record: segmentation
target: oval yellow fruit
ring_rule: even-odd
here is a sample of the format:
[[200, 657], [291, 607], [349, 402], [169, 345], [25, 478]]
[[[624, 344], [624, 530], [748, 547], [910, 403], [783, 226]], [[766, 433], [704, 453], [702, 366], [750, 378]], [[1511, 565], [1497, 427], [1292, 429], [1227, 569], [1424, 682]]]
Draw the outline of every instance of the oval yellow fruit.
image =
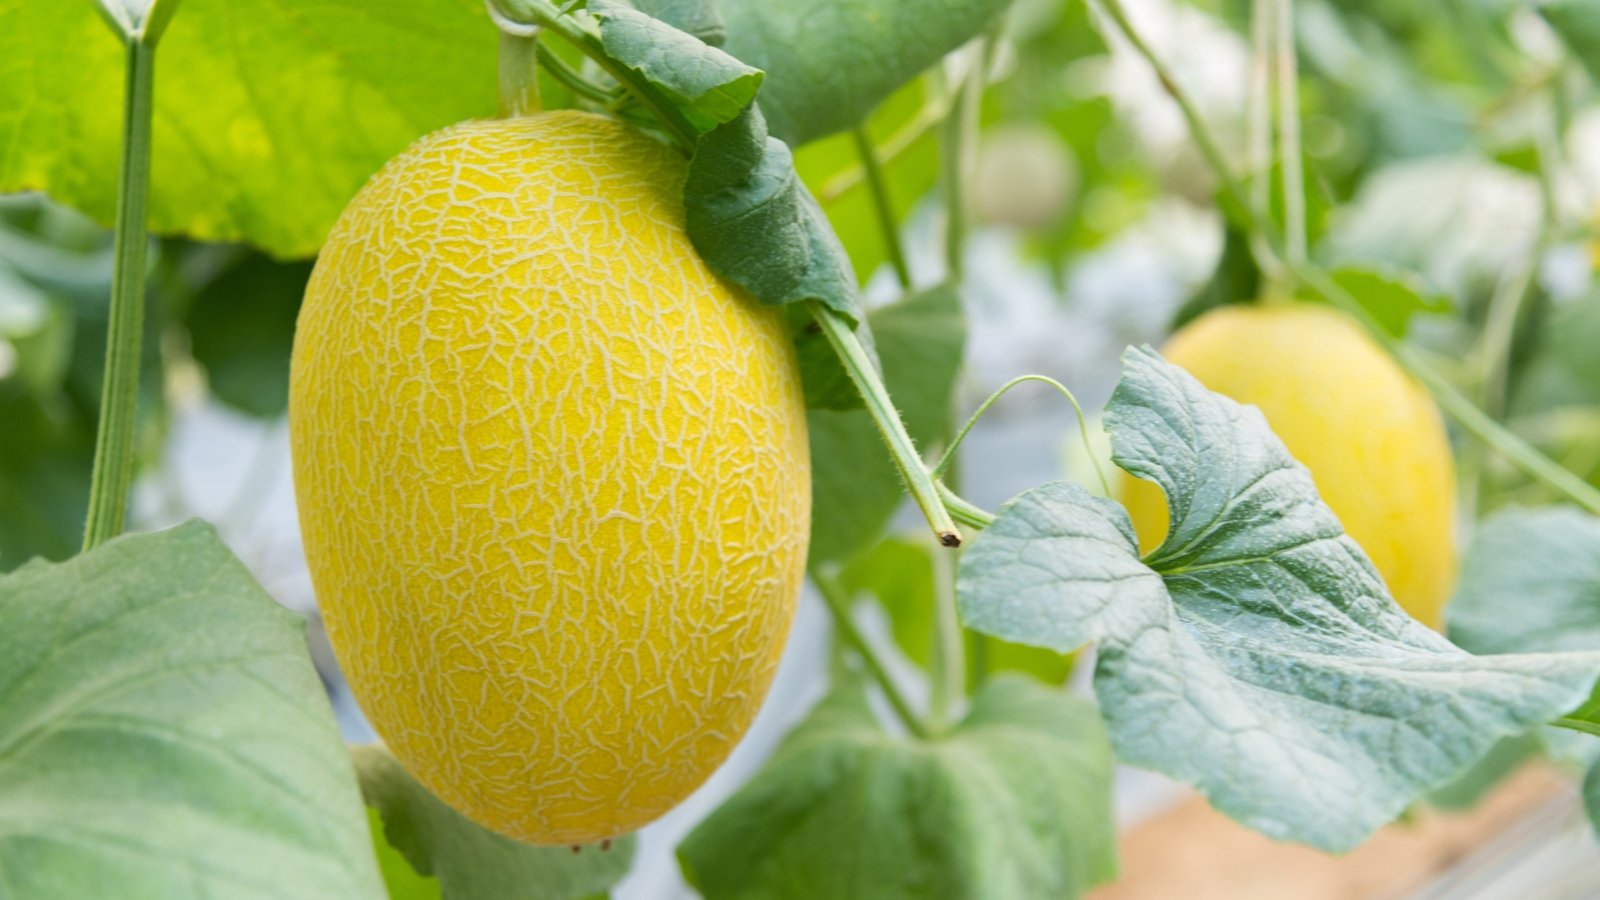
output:
[[[1292, 455], [1309, 469], [1323, 499], [1338, 516], [1348, 534], [1364, 548], [1401, 606], [1418, 620], [1438, 628], [1457, 568], [1454, 540], [1456, 489], [1453, 461], [1440, 413], [1427, 392], [1406, 374], [1348, 317], [1328, 307], [1305, 304], [1225, 307], [1209, 312], [1176, 333], [1162, 351], [1167, 360], [1186, 369], [1208, 388], [1237, 401], [1258, 406]], [[1165, 537], [1168, 521], [1164, 497], [1155, 485], [1123, 474], [1121, 489], [1145, 553], [1155, 548]]]
[[793, 349], [780, 316], [714, 276], [697, 256], [683, 229], [681, 157], [622, 122], [568, 110], [509, 120], [467, 122], [425, 137], [375, 175], [342, 214], [318, 260], [299, 319], [292, 361], [290, 419], [295, 482], [306, 555], [330, 639], [361, 708], [397, 758], [442, 800], [486, 828], [532, 844], [578, 844], [630, 832], [679, 803], [721, 763], [754, 717], [779, 662], [803, 576], [811, 510], [804, 404]]

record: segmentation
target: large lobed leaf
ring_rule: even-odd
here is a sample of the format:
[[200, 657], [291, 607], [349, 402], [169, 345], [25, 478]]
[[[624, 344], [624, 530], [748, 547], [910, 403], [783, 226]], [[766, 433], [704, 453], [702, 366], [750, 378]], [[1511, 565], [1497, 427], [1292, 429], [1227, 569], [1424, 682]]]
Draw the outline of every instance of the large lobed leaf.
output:
[[305, 647], [303, 619], [275, 604], [207, 526], [193, 521], [168, 531], [122, 538], [60, 564], [33, 562], [0, 579], [0, 771], [0, 893], [20, 898], [94, 897], [143, 898], [371, 898], [384, 897], [351, 764]]
[[1148, 349], [1130, 350], [1106, 416], [1117, 465], [1164, 488], [1172, 515], [1168, 540], [1141, 562], [1125, 511], [1072, 485], [1047, 485], [1014, 499], [968, 550], [957, 589], [969, 626], [1005, 639], [1068, 650], [1092, 639], [1100, 644], [1094, 683], [1119, 757], [1195, 784], [1220, 810], [1269, 835], [1335, 851], [1349, 849], [1428, 789], [1446, 782], [1486, 755], [1499, 739], [1526, 732], [1575, 708], [1588, 696], [1600, 671], [1600, 653], [1549, 653], [1480, 657], [1469, 655], [1409, 617], [1394, 603], [1368, 559], [1318, 497], [1308, 472], [1290, 457], [1257, 410], [1219, 397]]
[[[480, 2], [472, 0], [415, 0], [402, 4], [374, 4], [357, 0], [320, 0], [314, 3], [236, 3], [229, 0], [184, 0], [161, 41], [157, 57], [150, 222], [156, 233], [182, 233], [205, 240], [246, 240], [282, 256], [312, 256], [339, 212], [370, 175], [420, 135], [458, 121], [494, 113], [496, 33]], [[123, 67], [121, 46], [90, 3], [0, 0], [0, 192], [39, 188], [105, 222], [113, 216], [118, 166]]]
[[608, 845], [577, 848], [531, 846], [493, 833], [473, 823], [436, 798], [409, 775], [385, 748], [373, 744], [352, 748], [364, 795], [381, 816], [386, 843], [399, 851], [418, 873], [436, 878], [444, 900], [485, 900], [504, 897], [522, 900], [578, 900], [603, 894], [626, 874], [632, 862], [635, 840], [630, 836]]
[[824, 700], [786, 740], [765, 770], [692, 832], [678, 851], [687, 878], [708, 900], [765, 898], [885, 900], [939, 896], [1021, 900], [1074, 897], [1115, 874], [1114, 836], [1109, 797], [1111, 754], [1103, 729], [1091, 704], [1020, 678], [998, 678], [975, 697], [969, 716], [948, 735], [928, 741], [890, 736], [876, 722], [859, 685], [845, 683]]

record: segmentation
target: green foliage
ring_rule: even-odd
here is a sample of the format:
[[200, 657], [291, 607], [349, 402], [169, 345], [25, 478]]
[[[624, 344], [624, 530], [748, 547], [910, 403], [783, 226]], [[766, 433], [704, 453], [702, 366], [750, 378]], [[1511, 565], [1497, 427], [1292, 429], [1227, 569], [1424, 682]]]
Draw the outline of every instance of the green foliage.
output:
[[[795, 150], [795, 168], [819, 200], [855, 271], [867, 278], [889, 259], [878, 214], [862, 168], [859, 151], [851, 134], [843, 133], [809, 143]], [[894, 221], [903, 222], [918, 201], [933, 188], [938, 174], [939, 148], [930, 113], [936, 102], [927, 78], [919, 78], [907, 84], [884, 101], [865, 121], [865, 130], [877, 146]], [[910, 139], [908, 143], [891, 157], [892, 141]]]
[[[889, 618], [894, 641], [908, 658], [926, 670], [932, 656], [937, 601], [935, 552], [945, 552], [927, 543], [892, 537], [858, 554], [839, 572], [839, 584], [854, 596], [871, 595]], [[976, 665], [969, 665], [966, 672], [969, 691], [978, 688], [984, 674], [999, 672], [1021, 672], [1053, 686], [1063, 684], [1073, 671], [1072, 657], [1047, 649], [1006, 642], [987, 635], [970, 634], [967, 649], [974, 661], [982, 660], [983, 674]]]
[[1571, 49], [1574, 56], [1589, 72], [1592, 78], [1600, 79], [1600, 3], [1595, 0], [1546, 0], [1537, 5], [1538, 12], [1551, 26]]
[[750, 105], [738, 117], [700, 137], [685, 186], [686, 229], [697, 251], [715, 272], [743, 287], [764, 304], [781, 304], [817, 299], [853, 320], [857, 319], [856, 279], [849, 260], [821, 210], [795, 172], [788, 146], [768, 136], [760, 106]]
[[1385, 331], [1398, 338], [1405, 337], [1414, 316], [1421, 314], [1439, 314], [1449, 311], [1451, 303], [1447, 297], [1428, 290], [1420, 277], [1415, 274], [1378, 267], [1372, 268], [1345, 266], [1329, 272], [1332, 280], [1350, 293]]
[[1456, 644], [1473, 653], [1488, 654], [1524, 653], [1539, 650], [1600, 651], [1600, 519], [1568, 507], [1509, 508], [1480, 523], [1465, 557], [1457, 592], [1447, 609], [1450, 637]]
[[300, 302], [311, 271], [310, 262], [278, 262], [251, 252], [219, 274], [190, 299], [184, 318], [190, 338], [192, 355], [206, 370], [211, 391], [220, 401], [255, 416], [270, 418], [282, 416], [287, 410], [289, 360]]
[[760, 101], [770, 120], [773, 134], [794, 147], [862, 123], [877, 105], [907, 81], [980, 32], [1008, 6], [1011, 0], [923, 0], [914, 4], [890, 0], [743, 0], [723, 5], [728, 34], [726, 49], [737, 58], [768, 72]]
[[495, 834], [467, 820], [420, 786], [382, 746], [368, 745], [351, 748], [364, 796], [381, 816], [386, 843], [401, 852], [417, 873], [434, 878], [444, 900], [515, 897], [519, 900], [577, 900], [606, 892], [626, 873], [632, 861], [634, 840], [629, 836], [608, 847], [535, 847]]
[[1162, 486], [1171, 514], [1168, 539], [1142, 561], [1126, 511], [1073, 485], [1048, 484], [1012, 500], [964, 556], [957, 590], [968, 626], [987, 634], [1064, 651], [1097, 640], [1096, 688], [1120, 760], [1159, 770], [1197, 786], [1218, 809], [1268, 835], [1333, 851], [1348, 850], [1426, 791], [1459, 775], [1505, 737], [1519, 735], [1569, 710], [1587, 698], [1600, 672], [1600, 653], [1545, 653], [1475, 658], [1409, 617], [1394, 603], [1371, 564], [1317, 495], [1308, 472], [1291, 458], [1257, 411], [1211, 393], [1150, 350], [1133, 350], [1105, 415], [1117, 465]]
[[[630, 7], [624, 0], [589, 0], [588, 9], [600, 19], [600, 34], [606, 53], [664, 92], [700, 134], [736, 118], [754, 99], [763, 79], [763, 72], [742, 63], [690, 33]], [[698, 22], [702, 27], [710, 27], [702, 20]]]
[[[900, 478], [885, 453], [877, 429], [866, 410], [840, 411], [816, 408], [807, 414], [813, 465], [813, 516], [810, 554], [811, 564], [842, 560], [874, 542], [904, 498]], [[958, 293], [948, 285], [911, 295], [895, 303], [871, 310], [867, 317], [881, 363], [885, 383], [902, 411], [909, 436], [923, 448], [944, 438], [949, 429], [951, 401], [967, 335]], [[820, 343], [820, 335], [807, 340]]]
[[761, 774], [693, 831], [678, 851], [687, 878], [706, 898], [872, 900], [932, 897], [1013, 900], [1076, 897], [1114, 874], [1115, 862], [1109, 791], [1111, 753], [1094, 708], [1086, 702], [1021, 679], [997, 679], [975, 696], [969, 716], [948, 735], [928, 741], [892, 736], [878, 725], [859, 686], [847, 683], [834, 690], [786, 740]]
[[[480, 4], [471, 0], [415, 0], [398, 7], [345, 0], [304, 4], [185, 0], [162, 40], [157, 78], [150, 223], [157, 233], [181, 233], [206, 240], [246, 240], [281, 256], [312, 256], [345, 203], [377, 168], [422, 134], [464, 119], [491, 114], [495, 107], [495, 33]], [[104, 222], [112, 218], [118, 166], [122, 65], [121, 46], [88, 2], [0, 1], [0, 192], [38, 188]]]
[[165, 532], [120, 538], [62, 564], [33, 562], [0, 579], [0, 756], [0, 845], [8, 893], [41, 898], [102, 896], [113, 887], [119, 898], [340, 896], [357, 900], [383, 896], [353, 774], [305, 645], [303, 619], [277, 606], [206, 525], [190, 523]]

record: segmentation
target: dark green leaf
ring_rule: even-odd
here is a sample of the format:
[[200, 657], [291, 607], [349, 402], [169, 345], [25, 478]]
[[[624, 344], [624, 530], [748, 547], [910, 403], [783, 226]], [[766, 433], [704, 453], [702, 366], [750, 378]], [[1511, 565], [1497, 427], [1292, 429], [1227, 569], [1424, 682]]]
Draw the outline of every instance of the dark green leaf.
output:
[[223, 402], [255, 416], [278, 417], [287, 410], [289, 360], [298, 310], [312, 266], [309, 262], [280, 263], [258, 254], [249, 254], [198, 292], [189, 305], [185, 319], [195, 359], [206, 369], [211, 390]]
[[274, 603], [207, 525], [192, 522], [165, 532], [123, 537], [60, 565], [34, 561], [0, 580], [0, 757], [0, 848], [7, 896], [34, 898], [116, 897], [167, 900], [178, 897], [282, 898], [383, 896], [354, 775], [305, 644], [303, 619]]
[[714, 0], [633, 0], [633, 6], [647, 15], [660, 20], [699, 39], [705, 43], [714, 47], [721, 46], [726, 37], [726, 26]]
[[606, 891], [625, 875], [633, 859], [634, 841], [631, 835], [611, 845], [578, 848], [529, 846], [479, 827], [444, 804], [413, 779], [383, 746], [366, 745], [351, 748], [365, 797], [380, 812], [387, 841], [404, 855], [417, 872], [436, 878], [446, 900], [473, 900], [514, 897], [518, 900], [579, 900]]
[[932, 742], [893, 737], [876, 724], [860, 689], [848, 684], [834, 691], [786, 741], [763, 772], [699, 826], [678, 850], [687, 879], [707, 898], [870, 900], [935, 897], [1010, 900], [1075, 897], [1115, 874], [1114, 838], [1110, 805], [1110, 750], [1091, 704], [1022, 679], [996, 679], [974, 698], [972, 712], [952, 733]]
[[600, 33], [605, 53], [662, 90], [700, 134], [737, 117], [753, 101], [764, 77], [762, 72], [745, 64], [690, 33], [633, 8], [623, 0], [590, 0], [588, 8], [600, 21]]
[[983, 30], [1009, 5], [1010, 0], [922, 0], [910, 4], [901, 0], [744, 0], [726, 5], [727, 48], [734, 56], [768, 73], [759, 99], [772, 123], [772, 132], [794, 147], [856, 125], [898, 87]]
[[1212, 309], [1225, 305], [1251, 302], [1257, 299], [1262, 274], [1254, 258], [1247, 231], [1230, 221], [1225, 221], [1224, 244], [1216, 267], [1207, 283], [1184, 303], [1173, 317], [1169, 330], [1175, 331]]
[[1094, 683], [1120, 758], [1195, 784], [1222, 811], [1266, 834], [1336, 852], [1352, 847], [1427, 790], [1447, 782], [1484, 757], [1501, 738], [1522, 734], [1571, 710], [1588, 697], [1600, 670], [1600, 652], [1472, 657], [1405, 614], [1391, 599], [1374, 567], [1318, 497], [1308, 471], [1291, 458], [1258, 411], [1209, 392], [1190, 376], [1147, 349], [1129, 351], [1106, 415], [1117, 465], [1164, 488], [1170, 512], [1169, 538], [1141, 562], [1126, 511], [1073, 485], [1049, 484], [1011, 501], [966, 552], [957, 590], [968, 626], [1010, 640], [1066, 651], [1091, 640], [1100, 642]]
[[747, 290], [762, 303], [776, 305], [816, 299], [854, 321], [858, 319], [856, 279], [849, 260], [822, 211], [796, 175], [788, 146], [769, 136], [759, 106], [750, 106], [737, 118], [700, 137], [685, 186], [686, 229], [696, 249], [713, 271]]
[[369, 806], [368, 813], [369, 825], [389, 900], [441, 900], [442, 894], [438, 879], [419, 874], [397, 849], [390, 844], [384, 834], [381, 815], [377, 809]]

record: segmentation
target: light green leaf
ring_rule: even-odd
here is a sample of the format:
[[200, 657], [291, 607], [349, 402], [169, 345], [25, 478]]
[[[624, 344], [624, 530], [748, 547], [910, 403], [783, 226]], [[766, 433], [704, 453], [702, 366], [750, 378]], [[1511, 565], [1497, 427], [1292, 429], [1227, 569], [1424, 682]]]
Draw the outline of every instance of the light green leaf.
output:
[[[1421, 314], [1438, 314], [1448, 312], [1452, 306], [1448, 298], [1428, 289], [1420, 276], [1397, 269], [1382, 266], [1372, 267], [1344, 266], [1330, 273], [1333, 280], [1350, 293], [1375, 320], [1390, 334], [1396, 337], [1405, 337], [1414, 316]], [[1321, 298], [1307, 297], [1315, 303]]]
[[846, 254], [817, 203], [796, 175], [789, 149], [783, 142], [768, 136], [760, 108], [753, 104], [735, 119], [700, 136], [684, 188], [687, 234], [706, 263], [721, 276], [743, 287], [764, 304], [784, 304], [816, 299], [855, 321], [859, 318], [856, 278]]
[[794, 147], [856, 125], [898, 87], [983, 30], [1009, 5], [1010, 0], [922, 0], [910, 4], [901, 0], [742, 0], [724, 5], [727, 33], [726, 49], [737, 58], [768, 73], [759, 99], [772, 124], [772, 133]]
[[[184, 0], [163, 36], [157, 56], [150, 223], [157, 233], [181, 233], [205, 240], [245, 240], [283, 256], [314, 255], [337, 214], [371, 174], [420, 135], [455, 122], [494, 113], [496, 100], [495, 29], [475, 0], [416, 0], [403, 4], [374, 4], [353, 0], [287, 4], [217, 0]], [[122, 103], [123, 49], [92, 3], [0, 0], [0, 192], [38, 188], [106, 223], [114, 210]]]
[[1493, 654], [1600, 649], [1600, 519], [1567, 506], [1531, 509], [1511, 508], [1497, 513], [1479, 525], [1465, 557], [1457, 591], [1446, 611], [1450, 638], [1472, 653]]
[[662, 90], [701, 134], [736, 117], [754, 100], [764, 74], [681, 29], [637, 10], [623, 0], [590, 0], [587, 9], [600, 20], [600, 33], [605, 53]]
[[1141, 562], [1126, 511], [1071, 485], [1047, 485], [1013, 500], [967, 551], [957, 589], [970, 626], [1006, 639], [1064, 650], [1088, 640], [1099, 640], [1095, 685], [1120, 759], [1194, 783], [1223, 812], [1268, 835], [1334, 851], [1348, 850], [1426, 791], [1464, 773], [1502, 738], [1525, 733], [1583, 703], [1600, 673], [1600, 653], [1552, 653], [1474, 657], [1412, 619], [1393, 602], [1372, 565], [1316, 494], [1309, 472], [1292, 459], [1258, 412], [1213, 393], [1145, 348], [1129, 351], [1106, 415], [1117, 465], [1164, 488], [1171, 516], [1168, 540]]
[[437, 799], [410, 776], [384, 747], [366, 744], [351, 749], [366, 800], [381, 814], [387, 841], [403, 854], [417, 872], [437, 878], [444, 900], [481, 900], [516, 897], [520, 900], [577, 900], [606, 892], [627, 873], [632, 861], [635, 840], [630, 836], [608, 845], [578, 848], [529, 846], [479, 827]]
[[34, 561], [0, 580], [0, 796], [0, 853], [7, 896], [38, 898], [115, 897], [122, 898], [375, 898], [384, 896], [352, 768], [306, 648], [303, 619], [275, 604], [205, 524], [192, 522], [164, 532], [124, 537], [59, 565]]
[[[811, 410], [807, 416], [813, 467], [813, 510], [810, 552], [812, 563], [843, 559], [876, 541], [904, 497], [902, 482], [867, 411], [858, 409], [849, 411]], [[939, 287], [872, 310], [867, 315], [888, 390], [902, 412], [909, 435], [922, 447], [940, 440], [950, 427], [950, 407], [965, 343], [965, 325], [959, 297], [953, 289]]]
[[975, 699], [968, 718], [946, 736], [931, 742], [890, 736], [875, 722], [862, 693], [854, 684], [837, 688], [787, 739], [762, 773], [694, 830], [678, 851], [687, 878], [707, 899], [826, 898], [833, 900], [890, 900], [932, 897], [981, 897], [993, 900], [1075, 897], [1115, 874], [1114, 837], [1110, 806], [1110, 750], [1092, 705], [1024, 679], [993, 680]]

